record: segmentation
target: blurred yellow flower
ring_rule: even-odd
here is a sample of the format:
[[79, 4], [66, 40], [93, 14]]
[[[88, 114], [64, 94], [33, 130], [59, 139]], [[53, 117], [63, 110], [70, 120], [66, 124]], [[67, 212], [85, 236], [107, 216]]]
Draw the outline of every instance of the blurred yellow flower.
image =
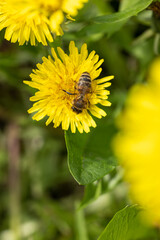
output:
[[20, 45], [22, 45], [30, 40], [31, 45], [35, 45], [35, 40], [42, 43], [43, 45], [47, 45], [47, 39], [49, 42], [53, 42], [53, 38], [52, 34], [60, 35], [64, 34], [62, 30], [61, 25], [64, 20], [64, 14], [71, 16], [75, 16], [80, 8], [82, 8], [84, 3], [89, 0], [45, 0], [47, 1], [41, 0], [2, 0], [0, 3], [0, 30], [6, 28], [5, 39], [9, 40], [12, 42], [16, 42], [18, 41]]
[[114, 148], [117, 156], [124, 167], [126, 180], [130, 183], [130, 188], [131, 194], [135, 201], [145, 208], [145, 217], [154, 224], [155, 223], [160, 223], [160, 59], [158, 58], [151, 67], [147, 84], [140, 84], [133, 87], [128, 98], [125, 110], [121, 115], [117, 122], [120, 129], [119, 133], [114, 140]]
[[[53, 61], [50, 55], [48, 58], [43, 57], [43, 64], [37, 64], [37, 68], [30, 76], [33, 81], [25, 81], [23, 82], [34, 88], [38, 89], [34, 96], [29, 99], [35, 102], [28, 112], [31, 113], [35, 113], [33, 119], [38, 121], [47, 116], [49, 117], [46, 123], [46, 125], [52, 122], [54, 123], [54, 127], [58, 127], [62, 123], [62, 129], [67, 130], [70, 125], [72, 133], [76, 133], [76, 127], [80, 133], [90, 131], [90, 127], [96, 127], [96, 124], [89, 112], [96, 117], [99, 118], [106, 115], [105, 111], [96, 106], [97, 103], [106, 106], [111, 106], [110, 102], [107, 100], [110, 92], [104, 89], [112, 84], [108, 80], [114, 79], [112, 75], [101, 79], [95, 80], [100, 74], [102, 70], [99, 66], [103, 63], [103, 59], [99, 60], [99, 56], [93, 51], [88, 55], [87, 45], [83, 44], [80, 53], [72, 40], [69, 46], [70, 55], [65, 54], [61, 48], [57, 48], [60, 59], [57, 55], [54, 49], [52, 48]], [[75, 112], [74, 100], [80, 96], [77, 85], [81, 76], [84, 71], [87, 76], [87, 82], [90, 75], [91, 86], [86, 94], [80, 98], [84, 104], [82, 108]]]

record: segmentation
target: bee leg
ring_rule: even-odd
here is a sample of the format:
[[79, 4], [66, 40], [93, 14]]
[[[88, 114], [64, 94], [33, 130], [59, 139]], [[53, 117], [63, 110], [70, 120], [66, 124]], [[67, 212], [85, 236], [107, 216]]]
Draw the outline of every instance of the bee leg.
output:
[[63, 91], [70, 95], [78, 95], [76, 93], [72, 93], [65, 91], [67, 90], [62, 89]]
[[85, 107], [90, 108], [90, 104], [91, 105], [89, 100], [88, 100], [86, 105], [88, 105]]
[[77, 86], [75, 84], [74, 89], [75, 90], [77, 90]]

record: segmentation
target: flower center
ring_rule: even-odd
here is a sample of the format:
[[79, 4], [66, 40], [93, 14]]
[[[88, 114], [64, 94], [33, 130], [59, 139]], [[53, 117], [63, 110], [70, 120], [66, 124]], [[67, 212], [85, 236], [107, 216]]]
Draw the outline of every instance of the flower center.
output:
[[43, 0], [39, 0], [38, 3], [39, 1], [39, 6], [40, 10], [44, 13], [47, 13], [47, 15], [50, 15], [54, 12], [60, 9], [61, 9], [62, 3], [63, 0], [57, 0], [59, 1], [55, 0], [49, 0], [46, 2]]

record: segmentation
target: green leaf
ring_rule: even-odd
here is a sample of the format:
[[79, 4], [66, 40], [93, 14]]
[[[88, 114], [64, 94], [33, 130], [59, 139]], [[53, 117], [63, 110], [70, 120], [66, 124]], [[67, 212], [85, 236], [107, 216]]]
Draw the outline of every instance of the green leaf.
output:
[[130, 6], [127, 5], [128, 8], [123, 9], [123, 11], [117, 12], [112, 14], [96, 17], [92, 20], [97, 23], [103, 23], [107, 22], [108, 23], [119, 22], [129, 18], [130, 17], [137, 15], [140, 12], [148, 7], [152, 1], [153, 0], [138, 0], [135, 2], [134, 0], [134, 5], [130, 0]]
[[131, 0], [133, 1], [127, 0], [122, 0], [120, 3], [120, 8], [119, 6], [120, 11], [126, 10], [127, 8], [131, 8], [130, 7], [135, 5], [139, 3], [139, 0]]
[[138, 14], [138, 13], [142, 11], [148, 7], [152, 1], [153, 0], [133, 0], [135, 1], [130, 1], [130, 4], [128, 4], [128, 2], [123, 6], [122, 11], [114, 13], [96, 17], [92, 19], [91, 18], [92, 23], [84, 28], [79, 32], [80, 35], [87, 34], [87, 35], [100, 33], [100, 32], [112, 34], [118, 30], [126, 23], [127, 19]]
[[101, 35], [105, 33], [108, 33], [110, 35], [117, 31], [124, 25], [126, 21], [124, 22], [125, 21], [121, 21], [117, 22], [112, 22], [98, 23], [98, 24], [95, 22], [91, 22], [93, 23], [85, 27], [77, 33], [78, 37], [82, 38], [83, 37], [87, 38], [88, 40], [92, 40], [92, 41], [94, 40], [93, 35], [101, 34]]
[[109, 175], [103, 177], [101, 180], [97, 181], [96, 181], [85, 186], [84, 195], [84, 196], [79, 206], [79, 209], [85, 208], [86, 207], [91, 203], [98, 199], [101, 195], [106, 193], [114, 189], [121, 180], [122, 178], [122, 171], [118, 170], [120, 171], [117, 172], [115, 167], [115, 170], [110, 173], [112, 174], [107, 174]]
[[[116, 213], [112, 220], [109, 223], [98, 239], [99, 240], [136, 240], [141, 239], [144, 237], [148, 237], [152, 236], [153, 237], [154, 232], [150, 231], [152, 230], [148, 228], [148, 226], [143, 224], [140, 219], [140, 214], [141, 210], [139, 209], [134, 205], [135, 206], [128, 206]], [[149, 239], [151, 238], [146, 238]]]
[[93, 202], [95, 200], [101, 195], [102, 191], [102, 181], [98, 181], [98, 182], [91, 183], [86, 186], [85, 189], [84, 197], [80, 204], [79, 208], [81, 209], [85, 207], [89, 204]]
[[83, 185], [88, 184], [102, 178], [105, 175], [112, 171], [117, 164], [113, 156], [112, 151], [110, 145], [111, 139], [115, 132], [115, 128], [112, 122], [106, 121], [101, 120], [101, 125], [99, 124], [97, 128], [92, 130], [89, 134], [84, 133], [82, 134], [78, 132], [74, 134], [69, 130], [65, 133], [66, 142], [68, 153], [68, 165], [71, 173], [78, 183]]

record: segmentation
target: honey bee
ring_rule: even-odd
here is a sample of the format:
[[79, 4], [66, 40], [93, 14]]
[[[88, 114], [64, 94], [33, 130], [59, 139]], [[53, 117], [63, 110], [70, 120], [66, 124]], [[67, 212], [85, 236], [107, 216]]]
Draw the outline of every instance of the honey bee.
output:
[[91, 93], [91, 78], [89, 73], [87, 72], [83, 72], [80, 77], [78, 82], [76, 86], [76, 91], [77, 89], [78, 93], [70, 93], [64, 90], [62, 91], [64, 91], [68, 94], [72, 95], [76, 95], [72, 102], [72, 110], [78, 114], [82, 112], [87, 106], [88, 100], [86, 96], [86, 94]]

